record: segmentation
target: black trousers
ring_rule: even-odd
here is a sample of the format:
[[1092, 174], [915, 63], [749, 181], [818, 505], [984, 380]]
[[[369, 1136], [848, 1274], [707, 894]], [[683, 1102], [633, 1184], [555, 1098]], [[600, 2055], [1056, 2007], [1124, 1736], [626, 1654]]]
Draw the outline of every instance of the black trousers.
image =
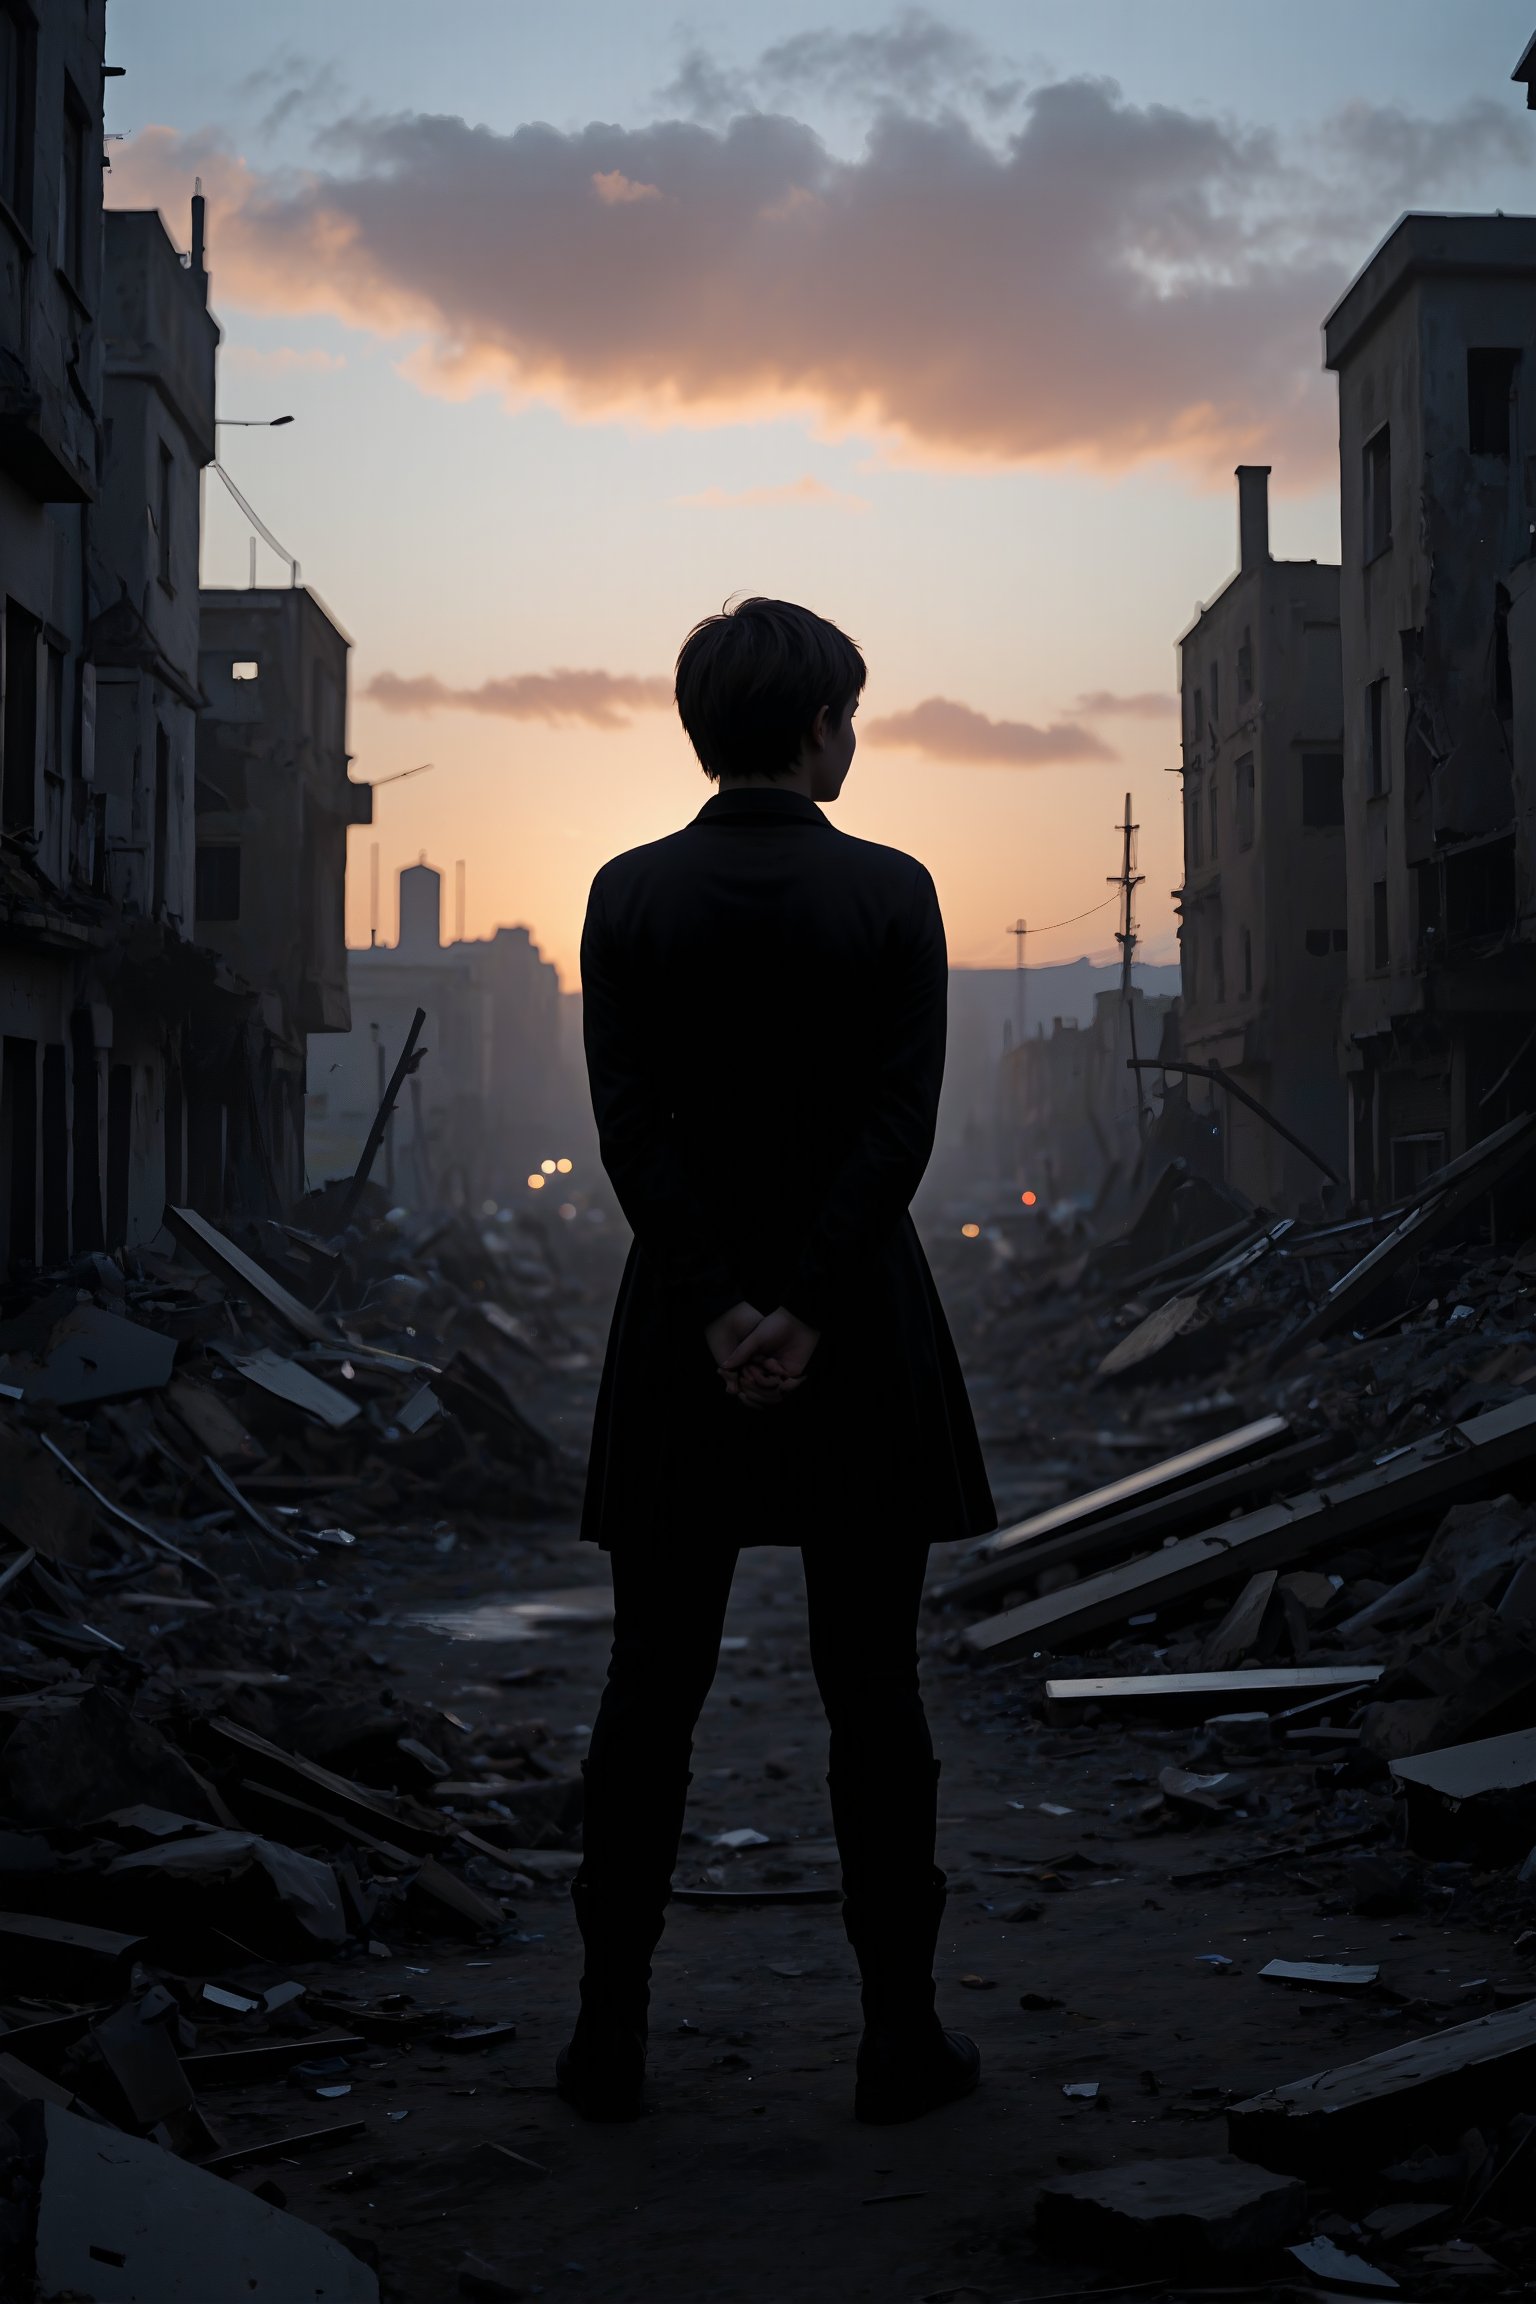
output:
[[[642, 1932], [658, 1931], [681, 1833], [695, 1726], [714, 1677], [737, 1552], [718, 1543], [683, 1539], [612, 1554], [615, 1619], [613, 1652], [587, 1758], [583, 1880], [603, 1905], [628, 1908]], [[845, 1887], [851, 1908], [932, 1888], [936, 1798], [933, 1748], [919, 1688], [916, 1633], [927, 1546], [906, 1542], [883, 1553], [864, 1543], [844, 1549], [823, 1541], [802, 1551], [808, 1605], [810, 1659], [830, 1729], [828, 1777]]]

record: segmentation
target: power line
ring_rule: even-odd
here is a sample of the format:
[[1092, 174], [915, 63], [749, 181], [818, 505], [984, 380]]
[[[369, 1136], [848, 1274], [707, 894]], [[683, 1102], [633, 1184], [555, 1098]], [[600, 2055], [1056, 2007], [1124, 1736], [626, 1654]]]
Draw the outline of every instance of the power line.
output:
[[1037, 927], [1030, 927], [1028, 933], [1037, 935], [1048, 933], [1091, 917], [1119, 901], [1119, 896], [1115, 895], [1082, 913], [1061, 921]]
[[298, 580], [299, 562], [281, 543], [261, 518], [219, 461], [215, 459], [211, 466], [243, 513], [271, 549], [290, 566], [291, 580], [296, 586]]

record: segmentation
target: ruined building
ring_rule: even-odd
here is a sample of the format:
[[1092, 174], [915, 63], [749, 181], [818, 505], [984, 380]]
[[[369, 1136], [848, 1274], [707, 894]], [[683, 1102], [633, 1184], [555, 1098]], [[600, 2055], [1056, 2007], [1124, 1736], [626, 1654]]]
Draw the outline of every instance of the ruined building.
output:
[[1326, 363], [1338, 374], [1342, 503], [1341, 610], [1350, 914], [1343, 1048], [1351, 1099], [1351, 1165], [1355, 1191], [1376, 1200], [1409, 1194], [1428, 1172], [1536, 1100], [1536, 607], [1530, 584], [1536, 465], [1536, 219], [1408, 215], [1385, 240], [1325, 322]]
[[[238, 974], [198, 927], [195, 786], [201, 710], [200, 475], [214, 457], [217, 324], [209, 313], [200, 199], [193, 199], [190, 251], [179, 253], [158, 214], [102, 211], [105, 0], [80, 0], [70, 8], [0, 8], [0, 591], [0, 1273], [58, 1266], [75, 1254], [153, 1237], [167, 1201], [188, 1198], [215, 1214], [233, 1193], [253, 1208], [277, 1209], [302, 1177], [302, 1029], [345, 1016], [340, 837], [320, 833], [302, 930], [297, 911]], [[296, 959], [326, 945], [327, 992], [295, 1021], [280, 996]], [[266, 867], [292, 866], [292, 833], [275, 838]], [[287, 1061], [287, 1094], [270, 1086]]]
[[[346, 740], [349, 641], [312, 590], [297, 586], [203, 591], [198, 671], [204, 700], [197, 728], [195, 932], [259, 998], [259, 1023], [222, 1051], [231, 1093], [246, 1095], [254, 1122], [244, 1139], [259, 1172], [239, 1178], [245, 1204], [292, 1204], [305, 1184], [305, 1081], [308, 1036], [346, 1034], [350, 1021], [344, 911], [347, 829], [371, 820], [371, 791], [349, 778]], [[223, 1156], [217, 1142], [208, 1148], [212, 1164]]]
[[1133, 987], [1127, 997], [1117, 988], [1095, 993], [1091, 1023], [1082, 1026], [1058, 1016], [1004, 1051], [998, 1077], [999, 1171], [1014, 1189], [1033, 1191], [1042, 1205], [1053, 1207], [1067, 1200], [1084, 1207], [1093, 1204], [1113, 1174], [1127, 1179], [1136, 1168], [1141, 1141], [1138, 1086], [1127, 1062], [1134, 1049], [1143, 1057], [1157, 1054], [1174, 1000]]
[[441, 875], [423, 860], [400, 873], [398, 943], [350, 953], [351, 1030], [345, 1037], [314, 1042], [309, 1057], [309, 1161], [313, 1180], [351, 1170], [418, 1006], [427, 1013], [421, 1038], [429, 1053], [401, 1099], [386, 1145], [379, 1178], [409, 1204], [514, 1199], [544, 1158], [571, 1156], [588, 1140], [591, 1125], [560, 1049], [560, 980], [523, 927], [499, 928], [486, 940], [441, 941]]
[[[1338, 567], [1276, 560], [1269, 554], [1267, 467], [1239, 467], [1239, 567], [1183, 636], [1180, 646], [1185, 881], [1178, 892], [1183, 994], [1180, 1052], [1189, 1062], [1223, 1071], [1310, 1147], [1342, 1178], [1347, 1166], [1346, 1102], [1338, 1068], [1337, 1039], [1351, 930], [1346, 899], [1345, 810]], [[1191, 1108], [1208, 1111], [1222, 1141], [1224, 1179], [1261, 1205], [1290, 1213], [1316, 1201], [1326, 1178], [1316, 1164], [1217, 1082], [1192, 1075], [1186, 1088]]]

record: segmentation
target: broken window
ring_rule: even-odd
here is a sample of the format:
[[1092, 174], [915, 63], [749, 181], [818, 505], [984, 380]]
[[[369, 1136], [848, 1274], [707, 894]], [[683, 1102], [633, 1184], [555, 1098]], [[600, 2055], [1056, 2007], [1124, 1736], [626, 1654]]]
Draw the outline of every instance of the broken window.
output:
[[1389, 788], [1388, 759], [1387, 680], [1381, 678], [1370, 682], [1367, 691], [1368, 788], [1371, 797], [1380, 797]]
[[1196, 687], [1193, 692], [1192, 715], [1192, 741], [1198, 743], [1203, 739], [1205, 724], [1204, 701], [1203, 689]]
[[64, 748], [65, 728], [65, 656], [63, 651], [49, 644], [44, 649], [43, 727], [43, 766], [45, 775], [63, 781], [65, 774]]
[[1452, 943], [1496, 934], [1513, 926], [1516, 918], [1516, 893], [1514, 840], [1512, 834], [1444, 857], [1444, 923], [1447, 940]]
[[162, 917], [166, 904], [170, 814], [171, 762], [169, 734], [164, 725], [157, 721], [155, 729], [155, 756], [153, 806], [152, 917]]
[[1234, 769], [1235, 819], [1239, 849], [1246, 850], [1253, 846], [1255, 835], [1255, 767], [1253, 754], [1247, 754], [1238, 759]]
[[66, 81], [59, 186], [56, 262], [77, 291], [85, 287], [86, 221], [88, 198], [87, 162], [88, 116], [84, 105], [71, 84]]
[[1508, 459], [1511, 451], [1512, 409], [1520, 358], [1519, 350], [1507, 348], [1469, 348], [1467, 355], [1468, 442], [1470, 454]]
[[1213, 731], [1219, 728], [1220, 716], [1219, 685], [1219, 665], [1213, 661], [1209, 667], [1210, 718]]
[[195, 912], [198, 923], [230, 923], [238, 921], [241, 915], [241, 851], [237, 842], [198, 843], [195, 864]]
[[1198, 1002], [1198, 944], [1194, 928], [1190, 923], [1181, 930], [1181, 937], [1185, 996], [1191, 1007]]
[[1342, 826], [1344, 819], [1343, 783], [1343, 755], [1336, 752], [1303, 754], [1301, 762], [1302, 780], [1302, 822], [1304, 827], [1320, 829]]
[[24, 227], [30, 222], [31, 126], [34, 108], [32, 27], [14, 0], [0, 0], [0, 198]]
[[1326, 929], [1308, 929], [1305, 934], [1305, 947], [1308, 954], [1315, 957], [1326, 956], [1330, 950], [1330, 932]]
[[1394, 1200], [1413, 1199], [1433, 1174], [1445, 1164], [1446, 1150], [1443, 1132], [1424, 1132], [1393, 1137], [1391, 1144], [1391, 1189]]
[[1508, 626], [1510, 597], [1505, 585], [1496, 583], [1493, 628], [1493, 677], [1495, 710], [1499, 718], [1507, 723], [1513, 720], [1514, 707], [1512, 671]]
[[163, 589], [173, 592], [172, 535], [174, 467], [172, 449], [162, 440], [159, 449], [158, 497], [157, 506], [158, 577]]
[[1389, 964], [1389, 926], [1387, 881], [1383, 879], [1373, 882], [1371, 892], [1372, 914], [1372, 965], [1377, 970], [1385, 970]]
[[1215, 863], [1219, 858], [1218, 815], [1218, 790], [1214, 779], [1210, 785], [1208, 795], [1208, 814], [1209, 848], [1210, 859]]
[[1253, 990], [1252, 941], [1250, 930], [1245, 927], [1242, 931], [1242, 988], [1244, 997], [1251, 997]]
[[1363, 557], [1368, 562], [1390, 549], [1392, 539], [1390, 425], [1383, 425], [1363, 446]]
[[36, 773], [38, 696], [38, 650], [41, 628], [38, 620], [14, 601], [6, 601], [4, 624], [3, 709], [0, 713], [0, 741], [3, 745], [3, 761], [0, 765], [0, 821], [8, 834], [33, 831], [37, 816]]
[[1237, 653], [1237, 683], [1239, 704], [1251, 699], [1253, 692], [1253, 652], [1250, 628], [1244, 627]]
[[1187, 852], [1187, 870], [1200, 866], [1203, 861], [1200, 788], [1197, 783], [1190, 791], [1188, 806]]

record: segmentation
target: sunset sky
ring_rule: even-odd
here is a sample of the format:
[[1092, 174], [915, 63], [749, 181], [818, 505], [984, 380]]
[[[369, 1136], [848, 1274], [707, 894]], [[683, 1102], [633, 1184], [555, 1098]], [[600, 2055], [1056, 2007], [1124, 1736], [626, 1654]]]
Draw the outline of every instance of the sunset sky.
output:
[[[797, 597], [842, 622], [870, 658], [859, 758], [836, 822], [919, 853], [936, 874], [956, 963], [1005, 965], [1016, 914], [1045, 925], [1101, 904], [1127, 786], [1142, 826], [1144, 956], [1174, 957], [1170, 895], [1179, 875], [1174, 689], [1176, 636], [1234, 566], [1236, 461], [1271, 463], [1276, 555], [1337, 555], [1335, 392], [1319, 366], [1321, 318], [1404, 208], [1536, 209], [1536, 121], [1507, 77], [1532, 29], [1528, 5], [1434, 1], [968, 0], [935, 13], [831, 1], [681, 8], [645, 0], [262, 0], [111, 0], [108, 201], [159, 208], [182, 247], [194, 177], [204, 179], [225, 416], [295, 415], [287, 428], [222, 434], [226, 467], [353, 638], [353, 774], [372, 782], [429, 759], [434, 769], [379, 794], [374, 829], [353, 834], [348, 933], [368, 941], [370, 842], [381, 846], [384, 939], [394, 939], [393, 873], [423, 852], [446, 873], [466, 858], [469, 933], [523, 921], [573, 985], [585, 889], [603, 857], [683, 822], [708, 794], [668, 704], [670, 664], [688, 624], [743, 590]], [[251, 529], [210, 474], [203, 580], [244, 584]], [[1030, 940], [1036, 962], [1111, 953], [1111, 912]], [[258, 580], [286, 579], [263, 546]]]

